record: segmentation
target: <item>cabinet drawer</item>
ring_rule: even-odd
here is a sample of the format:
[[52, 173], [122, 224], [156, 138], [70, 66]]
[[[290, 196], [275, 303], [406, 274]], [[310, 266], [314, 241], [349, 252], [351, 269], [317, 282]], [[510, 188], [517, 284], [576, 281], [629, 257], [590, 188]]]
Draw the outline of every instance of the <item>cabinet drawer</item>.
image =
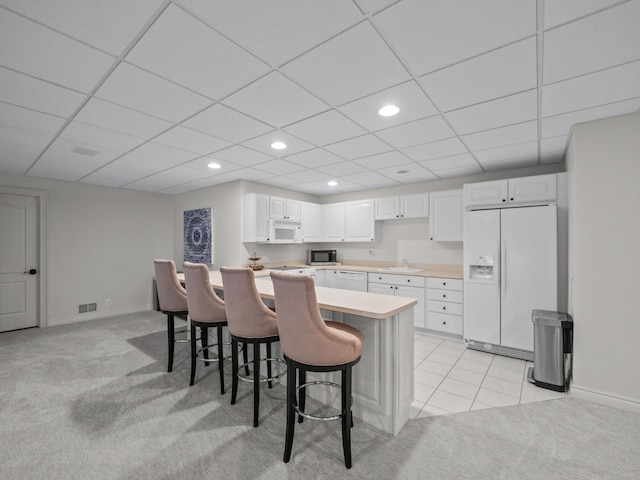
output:
[[427, 319], [427, 327], [428, 329], [440, 331], [458, 335], [462, 335], [462, 316], [458, 315], [453, 315], [434, 312], [429, 312]]
[[427, 287], [431, 288], [463, 291], [463, 279], [457, 279], [434, 277], [429, 277], [427, 280]]
[[463, 294], [461, 291], [453, 290], [445, 290], [441, 289], [429, 288], [428, 291], [428, 299], [430, 300], [446, 302], [463, 303]]
[[435, 312], [446, 313], [456, 315], [462, 315], [463, 307], [461, 303], [453, 303], [437, 301], [428, 301], [428, 308], [429, 312]]
[[425, 287], [425, 277], [419, 276], [401, 275], [381, 273], [368, 273], [368, 283], [381, 283], [393, 285], [403, 285], [419, 287]]

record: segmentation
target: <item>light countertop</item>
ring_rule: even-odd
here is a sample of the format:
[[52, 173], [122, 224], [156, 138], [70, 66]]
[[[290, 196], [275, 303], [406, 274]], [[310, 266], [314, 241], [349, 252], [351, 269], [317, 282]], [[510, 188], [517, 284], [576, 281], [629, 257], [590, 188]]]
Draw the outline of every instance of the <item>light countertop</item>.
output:
[[[390, 271], [387, 266], [372, 265], [349, 263], [333, 265], [328, 266], [320, 265], [310, 266], [317, 270], [342, 270], [384, 274], [406, 275], [428, 277], [435, 277], [459, 279], [463, 279], [463, 269], [462, 265], [448, 265], [442, 264], [424, 265], [416, 265], [414, 268], [420, 269], [415, 271]], [[309, 266], [295, 262], [279, 265], [271, 265], [267, 266], [266, 271], [269, 267], [288, 266], [310, 267]], [[257, 276], [266, 270], [256, 272]]]

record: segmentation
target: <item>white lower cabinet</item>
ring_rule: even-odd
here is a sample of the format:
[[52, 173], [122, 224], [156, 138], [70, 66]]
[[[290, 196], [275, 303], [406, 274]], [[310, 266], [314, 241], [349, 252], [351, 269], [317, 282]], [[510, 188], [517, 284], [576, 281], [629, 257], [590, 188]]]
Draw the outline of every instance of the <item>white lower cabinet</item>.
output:
[[463, 281], [460, 279], [455, 279], [435, 277], [428, 277], [427, 282], [427, 316], [426, 329], [437, 331], [455, 335], [462, 335], [463, 331]]
[[380, 274], [368, 273], [368, 292], [410, 298], [414, 298], [418, 301], [414, 308], [414, 326], [420, 328], [426, 328], [425, 302], [426, 301], [425, 290], [425, 277], [399, 275], [391, 274]]

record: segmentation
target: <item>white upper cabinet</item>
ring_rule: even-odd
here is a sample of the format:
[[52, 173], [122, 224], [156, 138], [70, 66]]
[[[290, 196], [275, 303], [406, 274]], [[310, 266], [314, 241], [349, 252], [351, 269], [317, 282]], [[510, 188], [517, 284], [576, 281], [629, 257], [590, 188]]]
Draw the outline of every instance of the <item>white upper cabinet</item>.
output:
[[306, 202], [301, 202], [301, 221], [302, 227], [301, 229], [303, 242], [307, 243], [316, 242], [321, 242], [325, 241], [325, 210], [322, 205]]
[[253, 193], [243, 195], [242, 218], [242, 241], [255, 243], [266, 242], [268, 237], [269, 223], [269, 196]]
[[423, 194], [409, 195], [405, 196], [381, 198], [374, 201], [375, 205], [375, 220], [381, 220], [405, 218], [426, 218], [429, 214], [429, 195], [427, 193]]
[[360, 200], [345, 203], [345, 241], [350, 242], [371, 242], [375, 240], [374, 200]]
[[271, 196], [269, 205], [270, 211], [270, 218], [272, 219], [301, 220], [301, 202], [297, 200], [288, 199], [280, 197]]
[[336, 203], [334, 204], [330, 204], [324, 205], [325, 213], [325, 240], [328, 242], [341, 242], [345, 241], [345, 203]]
[[464, 185], [464, 203], [467, 210], [516, 206], [551, 204], [557, 202], [557, 174], [552, 174], [517, 178], [486, 182], [473, 183]]
[[436, 192], [430, 194], [429, 234], [430, 240], [439, 241], [463, 241], [463, 191], [460, 189]]

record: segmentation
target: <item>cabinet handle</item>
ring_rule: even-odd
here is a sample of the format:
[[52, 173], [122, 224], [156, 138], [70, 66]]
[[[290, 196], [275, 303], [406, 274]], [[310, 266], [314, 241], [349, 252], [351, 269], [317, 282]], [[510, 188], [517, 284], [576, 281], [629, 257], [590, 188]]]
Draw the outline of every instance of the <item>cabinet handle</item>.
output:
[[506, 202], [506, 198], [505, 200], [503, 197], [502, 202]]
[[443, 294], [442, 297], [445, 298], [446, 298], [446, 294]]
[[446, 325], [446, 321], [443, 321], [443, 325]]
[[445, 286], [448, 284], [445, 282], [443, 282], [442, 285]]
[[446, 306], [443, 306], [442, 309], [445, 310], [446, 310]]
[[510, 197], [510, 201], [514, 201], [514, 200], [513, 196], [511, 199]]
[[409, 279], [407, 279], [407, 281], [409, 284], [411, 280]]

